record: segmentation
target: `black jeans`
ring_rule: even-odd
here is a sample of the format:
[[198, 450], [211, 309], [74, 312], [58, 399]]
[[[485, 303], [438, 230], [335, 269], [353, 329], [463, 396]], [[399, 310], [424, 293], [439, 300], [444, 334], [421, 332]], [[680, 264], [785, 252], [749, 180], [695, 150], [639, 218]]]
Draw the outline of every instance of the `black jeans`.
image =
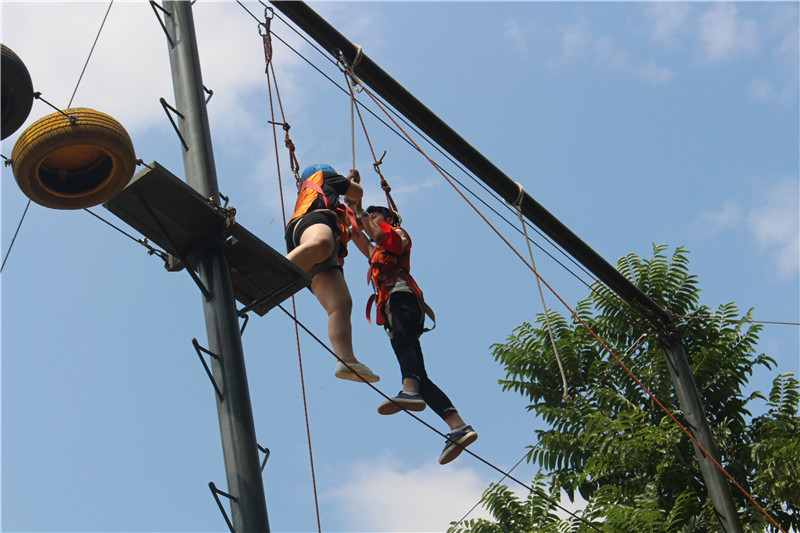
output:
[[422, 350], [419, 340], [424, 326], [424, 313], [416, 295], [410, 292], [401, 291], [392, 293], [389, 299], [389, 323], [386, 328], [391, 332], [391, 344], [398, 360], [403, 378], [415, 378], [419, 383], [420, 394], [427, 405], [443, 419], [447, 412], [456, 410], [447, 395], [429, 379], [425, 368]]

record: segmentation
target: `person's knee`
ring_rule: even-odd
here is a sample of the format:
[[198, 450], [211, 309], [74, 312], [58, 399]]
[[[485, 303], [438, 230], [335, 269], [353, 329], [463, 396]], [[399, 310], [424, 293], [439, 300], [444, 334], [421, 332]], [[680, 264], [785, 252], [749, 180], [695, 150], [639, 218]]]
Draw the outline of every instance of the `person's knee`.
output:
[[321, 261], [331, 255], [333, 251], [333, 239], [324, 236], [318, 235], [304, 241], [301, 245], [306, 248], [309, 252], [314, 254], [314, 256], [319, 257]]
[[335, 307], [341, 311], [347, 313], [348, 315], [352, 312], [353, 304], [352, 298], [348, 290], [344, 294], [340, 294], [337, 299], [335, 303]]

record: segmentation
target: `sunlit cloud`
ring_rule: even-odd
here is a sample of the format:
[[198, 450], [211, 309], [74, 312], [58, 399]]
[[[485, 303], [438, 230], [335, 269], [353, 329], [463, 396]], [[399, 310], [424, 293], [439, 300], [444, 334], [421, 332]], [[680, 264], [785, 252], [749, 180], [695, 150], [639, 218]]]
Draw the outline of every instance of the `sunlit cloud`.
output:
[[[414, 467], [402, 464], [388, 454], [382, 457], [364, 460], [354, 465], [341, 484], [326, 491], [324, 497], [335, 502], [342, 522], [352, 531], [446, 531], [451, 521], [457, 521], [478, 502], [489, 481], [482, 479], [473, 469], [454, 463], [443, 467], [435, 463]], [[488, 513], [477, 508], [468, 518], [488, 518]], [[402, 494], [402, 505], [396, 504]]]
[[721, 3], [709, 8], [700, 16], [699, 25], [699, 36], [702, 48], [701, 52], [704, 59], [710, 62], [725, 61], [733, 59], [742, 55], [749, 56], [760, 50], [760, 34], [758, 26], [753, 20], [743, 17], [734, 3]]
[[775, 263], [779, 279], [788, 279], [800, 270], [800, 184], [797, 179], [784, 178], [762, 192], [757, 199], [756, 203], [747, 214], [746, 221], [749, 229], [761, 251], [770, 256]]
[[723, 231], [734, 229], [742, 224], [745, 216], [744, 212], [739, 206], [730, 201], [725, 203], [720, 210], [703, 214], [698, 225], [702, 234], [709, 235], [715, 235]]
[[653, 2], [645, 5], [645, 32], [651, 41], [671, 49], [679, 48], [684, 41], [688, 31], [690, 14], [692, 8], [690, 4], [679, 2]]
[[781, 280], [789, 279], [800, 271], [800, 184], [796, 178], [782, 178], [762, 188], [753, 195], [752, 205], [743, 206], [731, 201], [726, 202], [720, 210], [703, 214], [695, 225], [698, 233], [710, 236], [726, 231], [745, 230], [750, 234], [758, 251], [770, 257], [774, 265], [777, 278]]
[[529, 51], [529, 47], [524, 30], [518, 21], [512, 20], [507, 22], [505, 30], [503, 34], [503, 39], [511, 51], [523, 56], [527, 55]]
[[583, 18], [563, 29], [560, 40], [560, 50], [549, 62], [550, 68], [562, 68], [583, 65], [645, 83], [655, 85], [665, 83], [673, 79], [676, 74], [673, 69], [658, 65], [654, 59], [639, 59], [635, 54], [619, 43], [617, 39], [611, 34], [606, 34], [595, 36], [586, 20]]

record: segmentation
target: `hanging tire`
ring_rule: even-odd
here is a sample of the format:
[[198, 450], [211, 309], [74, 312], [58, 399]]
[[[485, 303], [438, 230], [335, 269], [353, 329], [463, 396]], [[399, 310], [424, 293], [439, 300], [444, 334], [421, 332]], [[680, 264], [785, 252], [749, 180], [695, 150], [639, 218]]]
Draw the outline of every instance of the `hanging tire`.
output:
[[25, 195], [38, 204], [55, 209], [80, 209], [100, 204], [112, 198], [128, 184], [133, 175], [136, 164], [135, 152], [130, 137], [120, 123], [106, 114], [87, 108], [72, 108], [46, 116], [33, 123], [19, 136], [12, 152], [12, 170], [18, 185]]
[[30, 75], [26, 67], [19, 57], [9, 48], [4, 45], [0, 45], [1, 50], [0, 65], [0, 78], [2, 82], [0, 86], [0, 139], [4, 139], [14, 133], [28, 118], [33, 102], [33, 87]]

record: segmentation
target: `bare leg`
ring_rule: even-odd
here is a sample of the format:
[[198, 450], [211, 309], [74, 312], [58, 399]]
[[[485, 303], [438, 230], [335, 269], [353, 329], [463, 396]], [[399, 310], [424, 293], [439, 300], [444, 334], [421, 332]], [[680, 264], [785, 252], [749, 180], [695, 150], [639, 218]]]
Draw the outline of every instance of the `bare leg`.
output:
[[328, 333], [334, 351], [344, 362], [352, 363], [357, 361], [353, 351], [351, 322], [352, 300], [344, 276], [340, 270], [335, 268], [318, 273], [312, 280], [311, 287], [312, 291], [328, 314]]
[[328, 258], [333, 252], [334, 246], [334, 238], [332, 230], [326, 224], [313, 224], [302, 232], [299, 245], [286, 255], [287, 260], [288, 259], [307, 272], [316, 264], [321, 262]]
[[[313, 275], [310, 288], [328, 314], [328, 334], [334, 352], [342, 362], [352, 365], [358, 363], [353, 351], [351, 322], [352, 300], [344, 276], [340, 269], [332, 268]], [[330, 257], [336, 247], [332, 230], [326, 224], [314, 224], [302, 232], [299, 245], [287, 254], [286, 258], [305, 270], [308, 271], [315, 265], [324, 261]], [[342, 370], [337, 363], [336, 376], [342, 379], [357, 381], [377, 382], [380, 378], [365, 366], [360, 364], [359, 368], [348, 367]]]
[[466, 425], [466, 424], [460, 416], [457, 411], [448, 411], [445, 416], [444, 419], [452, 431], [460, 428]]
[[407, 393], [414, 394], [419, 394], [419, 381], [412, 377], [407, 377], [402, 379], [403, 387], [403, 391]]

